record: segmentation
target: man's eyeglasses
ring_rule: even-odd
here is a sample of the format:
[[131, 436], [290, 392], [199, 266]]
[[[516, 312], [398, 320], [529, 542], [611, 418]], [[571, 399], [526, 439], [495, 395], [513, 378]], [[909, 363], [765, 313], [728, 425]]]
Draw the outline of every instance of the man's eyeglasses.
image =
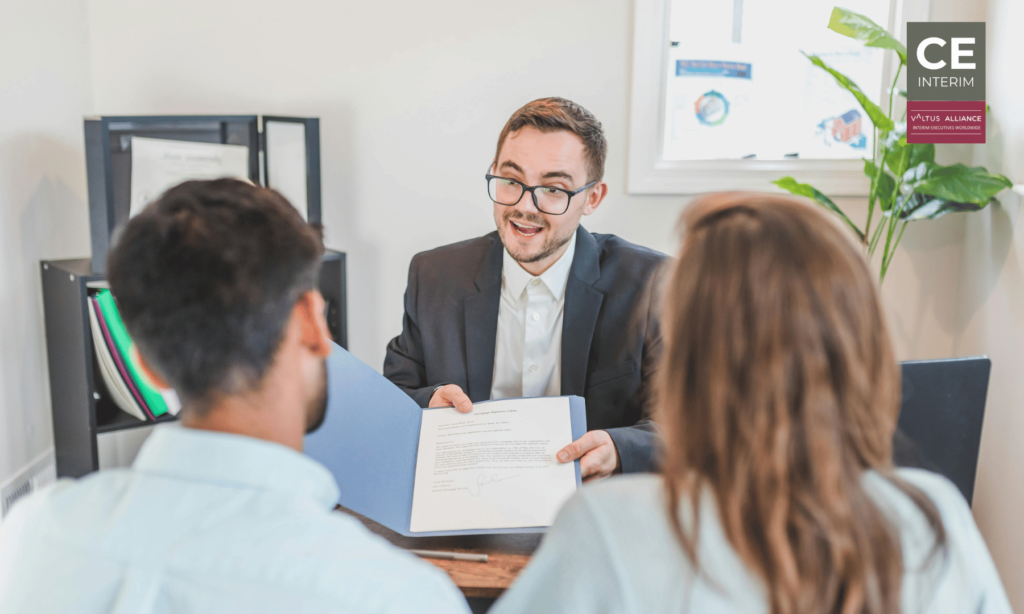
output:
[[553, 215], [562, 215], [567, 211], [572, 197], [595, 185], [596, 180], [574, 191], [551, 186], [528, 186], [521, 182], [514, 179], [486, 174], [489, 198], [495, 203], [506, 206], [514, 206], [519, 203], [525, 193], [529, 191], [537, 209], [542, 212]]

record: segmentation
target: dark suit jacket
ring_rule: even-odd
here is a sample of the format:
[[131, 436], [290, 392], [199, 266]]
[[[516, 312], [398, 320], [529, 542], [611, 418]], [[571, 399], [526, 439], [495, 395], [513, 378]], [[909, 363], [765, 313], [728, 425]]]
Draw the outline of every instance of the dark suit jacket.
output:
[[[658, 437], [647, 410], [655, 363], [661, 343], [652, 293], [657, 285], [654, 280], [665, 258], [663, 254], [627, 242], [613, 235], [591, 234], [581, 226], [577, 231], [576, 249], [567, 283], [563, 318], [561, 360], [561, 394], [585, 397], [589, 430], [605, 429], [614, 440], [624, 472], [653, 471]], [[490, 399], [502, 276], [503, 245], [496, 231], [485, 236], [417, 254], [410, 265], [402, 333], [388, 344], [383, 374], [425, 408], [437, 386], [446, 383], [458, 384], [474, 402]]]

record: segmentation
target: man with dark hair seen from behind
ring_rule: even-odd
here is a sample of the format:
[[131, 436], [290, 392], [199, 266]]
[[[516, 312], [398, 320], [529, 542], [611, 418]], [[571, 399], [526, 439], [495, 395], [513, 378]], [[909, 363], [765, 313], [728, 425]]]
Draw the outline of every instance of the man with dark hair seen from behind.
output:
[[156, 426], [130, 470], [101, 471], [76, 481], [62, 480], [18, 503], [0, 531], [0, 611], [41, 613], [184, 612], [466, 612], [466, 603], [444, 572], [385, 543], [352, 518], [332, 511], [340, 492], [329, 471], [302, 453], [304, 435], [320, 426], [326, 410], [326, 361], [331, 345], [316, 284], [323, 247], [319, 233], [278, 193], [234, 180], [190, 181], [171, 189], [129, 222], [108, 259], [109, 283], [125, 323], [136, 344], [140, 365], [160, 387], [174, 387], [182, 400], [181, 424]]
[[654, 469], [657, 437], [650, 415], [650, 388], [660, 344], [653, 289], [664, 255], [609, 234], [592, 234], [579, 225], [582, 218], [595, 212], [609, 191], [603, 179], [607, 145], [599, 120], [579, 104], [560, 98], [544, 98], [528, 103], [513, 114], [498, 137], [496, 152], [485, 177], [497, 230], [485, 236], [415, 255], [410, 267], [402, 333], [388, 344], [383, 373], [423, 407], [451, 406], [468, 413], [475, 402], [504, 398], [579, 395], [585, 398], [588, 433], [556, 454], [561, 463], [579, 460], [584, 480]]

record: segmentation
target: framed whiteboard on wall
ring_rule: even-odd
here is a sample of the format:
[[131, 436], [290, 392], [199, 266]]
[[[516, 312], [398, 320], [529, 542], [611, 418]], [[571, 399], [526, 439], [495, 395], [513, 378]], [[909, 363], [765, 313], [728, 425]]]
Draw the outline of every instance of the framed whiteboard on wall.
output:
[[[832, 3], [807, 0], [804, 13], [784, 12], [771, 0], [742, 0], [703, 4], [695, 0], [636, 0], [627, 182], [630, 194], [690, 194], [726, 190], [772, 190], [771, 181], [790, 174], [833, 196], [864, 196], [869, 188], [861, 157], [870, 158], [875, 136], [869, 119], [860, 117], [859, 105], [826, 74], [798, 54], [800, 49], [830, 57], [839, 69], [859, 75], [862, 88], [877, 101], [886, 102], [895, 67], [891, 57], [827, 30]], [[930, 0], [854, 0], [867, 15], [903, 35], [906, 21], [927, 20]], [[808, 31], [801, 39], [793, 33]]]

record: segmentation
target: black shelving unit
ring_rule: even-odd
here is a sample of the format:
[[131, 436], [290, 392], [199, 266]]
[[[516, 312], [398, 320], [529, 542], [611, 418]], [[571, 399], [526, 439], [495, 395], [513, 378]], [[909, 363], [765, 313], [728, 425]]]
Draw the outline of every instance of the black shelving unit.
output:
[[[50, 379], [57, 477], [79, 477], [98, 469], [97, 435], [177, 420], [167, 413], [154, 421], [142, 421], [120, 410], [113, 401], [100, 373], [89, 322], [87, 297], [107, 285], [103, 274], [93, 272], [91, 258], [41, 261], [41, 270], [48, 363]], [[329, 251], [323, 256], [319, 284], [327, 305], [326, 316], [331, 334], [341, 347], [347, 347], [345, 253]]]
[[187, 142], [244, 146], [248, 148], [248, 179], [256, 184], [278, 189], [282, 180], [271, 161], [280, 157], [265, 137], [270, 126], [293, 125], [302, 130], [305, 165], [305, 192], [292, 201], [310, 223], [319, 223], [321, 219], [321, 192], [319, 118], [248, 115], [171, 115], [166, 116], [101, 116], [84, 118], [84, 128], [92, 249], [92, 269], [103, 272], [114, 229], [128, 220], [130, 213], [133, 138], [140, 137]]
[[[101, 116], [84, 118], [84, 126], [92, 256], [88, 258], [40, 262], [41, 270], [57, 471], [58, 477], [79, 477], [98, 469], [97, 435], [176, 420], [167, 414], [154, 421], [141, 421], [117, 408], [103, 379], [93, 346], [88, 310], [88, 296], [106, 286], [104, 273], [107, 253], [116, 229], [129, 220], [132, 167], [132, 140], [137, 137], [248, 147], [248, 177], [253, 183], [283, 190], [288, 185], [295, 195], [288, 198], [310, 224], [320, 224], [321, 215], [319, 118], [246, 115], [206, 115], [198, 116]], [[326, 319], [333, 339], [347, 349], [346, 253], [328, 250], [323, 256], [318, 288], [326, 301]], [[305, 177], [291, 167], [276, 167], [271, 163], [295, 154], [295, 148], [268, 143], [267, 130], [274, 127], [282, 144], [287, 141], [280, 132], [286, 128], [291, 132], [291, 146], [300, 138]]]

